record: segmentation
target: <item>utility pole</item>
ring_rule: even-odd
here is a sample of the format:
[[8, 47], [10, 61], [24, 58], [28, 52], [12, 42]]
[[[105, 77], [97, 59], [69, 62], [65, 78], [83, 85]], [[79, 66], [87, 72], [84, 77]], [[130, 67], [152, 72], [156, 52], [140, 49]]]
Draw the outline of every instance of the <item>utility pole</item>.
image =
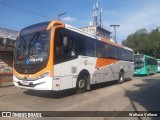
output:
[[58, 19], [59, 21], [61, 16], [66, 14], [66, 12], [58, 14]]
[[100, 27], [103, 27], [102, 22], [102, 7], [100, 10], [100, 18], [99, 23], [100, 21]]
[[110, 27], [113, 27], [115, 36], [115, 41], [117, 44], [116, 33], [116, 27], [119, 27], [121, 25], [110, 25]]
[[93, 24], [94, 26], [98, 26], [98, 17], [97, 19], [98, 15], [98, 4], [97, 2], [94, 6], [93, 4], [93, 17], [94, 19]]

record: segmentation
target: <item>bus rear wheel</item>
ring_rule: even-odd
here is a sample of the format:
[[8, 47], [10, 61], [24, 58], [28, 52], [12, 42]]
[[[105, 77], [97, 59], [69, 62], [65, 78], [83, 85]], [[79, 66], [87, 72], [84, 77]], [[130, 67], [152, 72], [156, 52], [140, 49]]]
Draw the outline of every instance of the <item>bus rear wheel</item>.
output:
[[119, 76], [118, 83], [121, 84], [124, 82], [124, 72], [120, 71]]
[[83, 74], [79, 76], [77, 80], [76, 89], [76, 93], [82, 93], [86, 91], [87, 89], [87, 76]]

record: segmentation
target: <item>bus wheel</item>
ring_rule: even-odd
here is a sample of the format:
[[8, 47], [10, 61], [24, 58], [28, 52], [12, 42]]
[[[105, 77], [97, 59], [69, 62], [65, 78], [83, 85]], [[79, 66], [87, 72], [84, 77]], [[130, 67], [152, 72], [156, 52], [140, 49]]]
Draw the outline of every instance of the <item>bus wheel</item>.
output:
[[124, 72], [120, 71], [119, 76], [118, 83], [121, 84], [124, 82]]
[[76, 93], [82, 93], [86, 91], [87, 89], [87, 76], [83, 74], [79, 76], [77, 81], [76, 88]]

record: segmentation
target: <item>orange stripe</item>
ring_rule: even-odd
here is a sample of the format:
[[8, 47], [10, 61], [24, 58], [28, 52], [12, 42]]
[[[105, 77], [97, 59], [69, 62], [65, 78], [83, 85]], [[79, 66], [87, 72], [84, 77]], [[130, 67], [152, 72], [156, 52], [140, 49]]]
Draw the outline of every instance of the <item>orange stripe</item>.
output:
[[48, 30], [55, 24], [60, 24], [57, 26], [61, 27], [60, 26], [64, 28], [65, 24], [62, 22], [58, 20], [54, 20], [52, 21], [51, 21], [47, 27], [46, 31], [47, 30]]
[[102, 41], [109, 44], [122, 48], [126, 48], [125, 47], [116, 43], [109, 41], [109, 39], [107, 39], [103, 37], [102, 39], [101, 37], [101, 41]]
[[97, 68], [103, 67], [114, 63], [118, 62], [119, 60], [112, 59], [102, 58], [97, 58], [96, 67]]

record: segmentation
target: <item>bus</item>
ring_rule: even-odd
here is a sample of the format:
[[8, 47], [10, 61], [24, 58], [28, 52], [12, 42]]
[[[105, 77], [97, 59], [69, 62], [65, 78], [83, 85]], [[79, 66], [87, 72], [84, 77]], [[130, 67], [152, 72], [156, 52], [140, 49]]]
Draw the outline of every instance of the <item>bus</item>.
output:
[[21, 88], [36, 90], [45, 90], [58, 91], [72, 88], [76, 89], [77, 93], [81, 93], [90, 90], [90, 85], [104, 82], [113, 80], [117, 80], [121, 83], [123, 83], [125, 78], [131, 78], [134, 72], [133, 51], [132, 49], [126, 47], [110, 41], [105, 38], [94, 36], [88, 33], [57, 20], [52, 20], [54, 21], [45, 22], [32, 25], [25, 28], [21, 30], [17, 39], [14, 55], [14, 62], [13, 77], [14, 85]]
[[158, 71], [156, 72], [160, 73], [160, 59], [157, 59], [158, 69]]
[[145, 75], [149, 76], [151, 74], [155, 74], [157, 71], [158, 70], [157, 59], [153, 57], [147, 55], [139, 54], [138, 55], [134, 55], [134, 66], [135, 64], [134, 71], [134, 75]]

